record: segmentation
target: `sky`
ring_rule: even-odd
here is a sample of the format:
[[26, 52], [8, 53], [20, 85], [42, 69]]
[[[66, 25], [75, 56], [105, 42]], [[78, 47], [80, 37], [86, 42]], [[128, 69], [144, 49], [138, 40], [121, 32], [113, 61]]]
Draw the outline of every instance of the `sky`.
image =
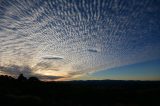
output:
[[154, 60], [140, 63], [132, 64], [127, 65], [113, 68], [107, 70], [103, 70], [96, 72], [87, 74], [87, 75], [76, 78], [73, 80], [82, 80], [80, 79], [87, 80], [138, 80], [142, 81], [147, 80], [149, 81], [160, 80], [160, 59], [158, 60]]
[[142, 80], [159, 80], [160, 74], [160, 20], [160, 0], [0, 0], [0, 75], [9, 75], [16, 77], [22, 72], [26, 77], [35, 76], [42, 80], [72, 80], [79, 79], [77, 80], [97, 79]]

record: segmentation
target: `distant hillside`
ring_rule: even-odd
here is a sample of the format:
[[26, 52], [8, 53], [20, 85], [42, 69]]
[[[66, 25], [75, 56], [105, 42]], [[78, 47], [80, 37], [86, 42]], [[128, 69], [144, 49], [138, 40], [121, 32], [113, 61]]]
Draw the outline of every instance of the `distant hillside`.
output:
[[95, 80], [87, 81], [72, 81], [50, 82], [45, 82], [39, 81], [36, 77], [32, 77], [28, 79], [27, 79], [22, 75], [20, 75], [17, 80], [9, 76], [0, 76], [0, 106], [9, 105], [27, 105], [27, 106], [31, 105], [60, 106], [143, 106], [141, 105], [150, 106], [158, 106], [160, 105], [159, 101], [160, 91], [160, 81], [133, 81], [103, 80], [99, 81]]

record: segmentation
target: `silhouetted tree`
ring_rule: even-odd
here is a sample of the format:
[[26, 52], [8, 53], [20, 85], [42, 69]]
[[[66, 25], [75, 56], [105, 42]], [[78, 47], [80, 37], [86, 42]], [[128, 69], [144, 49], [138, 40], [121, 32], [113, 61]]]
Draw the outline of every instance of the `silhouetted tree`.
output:
[[10, 80], [14, 80], [14, 78], [10, 76], [6, 75], [0, 75], [0, 80], [3, 81]]
[[36, 82], [41, 81], [36, 77], [31, 77], [27, 80], [31, 82]]
[[24, 74], [20, 74], [18, 78], [19, 81], [26, 81], [28, 79], [22, 75]]

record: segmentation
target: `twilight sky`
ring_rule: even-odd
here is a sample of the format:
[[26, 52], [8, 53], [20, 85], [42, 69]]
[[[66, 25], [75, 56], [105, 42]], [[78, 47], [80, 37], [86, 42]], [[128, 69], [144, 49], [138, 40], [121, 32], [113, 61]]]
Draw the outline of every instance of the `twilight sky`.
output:
[[5, 74], [17, 77], [21, 73], [28, 77], [31, 76], [36, 76], [42, 80], [67, 80], [78, 79], [82, 80], [85, 79], [123, 79], [128, 80], [132, 79], [137, 80], [160, 80], [160, 6], [160, 0], [0, 0], [0, 74]]

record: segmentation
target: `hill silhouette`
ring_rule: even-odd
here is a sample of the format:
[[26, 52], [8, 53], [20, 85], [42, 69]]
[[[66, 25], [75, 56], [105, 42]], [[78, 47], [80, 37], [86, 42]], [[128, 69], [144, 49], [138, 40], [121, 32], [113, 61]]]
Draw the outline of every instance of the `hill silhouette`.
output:
[[158, 106], [160, 105], [159, 101], [160, 89], [160, 81], [133, 81], [103, 80], [99, 81], [95, 80], [91, 81], [71, 81], [49, 82], [44, 82], [35, 77], [25, 78], [22, 73], [18, 78], [18, 79], [13, 78], [9, 76], [3, 75], [0, 76], [0, 106], [13, 105], [24, 105], [28, 106], [30, 105], [61, 106], [141, 106], [143, 105], [148, 106], [155, 105], [153, 106]]

